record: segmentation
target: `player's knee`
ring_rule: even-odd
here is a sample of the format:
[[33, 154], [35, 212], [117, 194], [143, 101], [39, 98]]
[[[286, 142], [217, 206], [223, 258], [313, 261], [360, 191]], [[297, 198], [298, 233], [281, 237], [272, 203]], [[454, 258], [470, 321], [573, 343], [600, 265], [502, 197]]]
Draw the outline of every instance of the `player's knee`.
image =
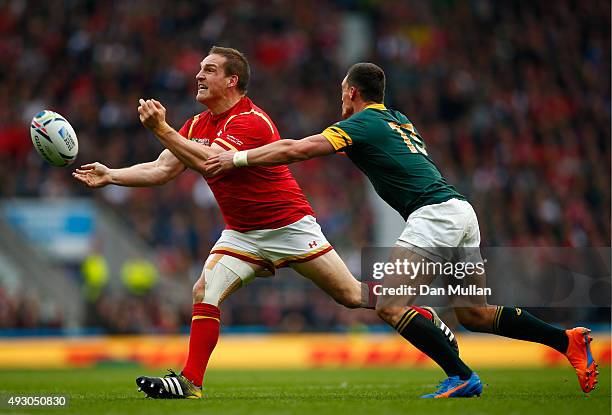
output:
[[204, 278], [200, 278], [201, 285], [194, 286], [194, 302], [197, 294], [199, 302], [210, 304], [217, 306], [228, 296], [240, 287], [250, 281], [255, 276], [255, 270], [248, 264], [236, 258], [224, 255], [219, 259], [212, 262], [207, 262], [204, 271]]
[[199, 278], [194, 285], [192, 291], [192, 296], [193, 304], [195, 304], [203, 302], [205, 293], [205, 282], [204, 278]]
[[486, 331], [489, 326], [490, 326], [488, 309], [485, 307], [472, 307], [466, 308], [456, 309], [456, 315], [458, 320], [462, 326], [471, 331], [479, 332]]

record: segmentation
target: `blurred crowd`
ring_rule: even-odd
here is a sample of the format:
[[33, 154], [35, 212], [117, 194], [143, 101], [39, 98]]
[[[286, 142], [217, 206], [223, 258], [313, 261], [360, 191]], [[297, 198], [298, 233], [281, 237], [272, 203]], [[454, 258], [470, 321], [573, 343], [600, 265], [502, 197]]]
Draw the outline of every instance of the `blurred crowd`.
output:
[[[244, 327], [263, 332], [296, 332], [342, 330], [360, 330], [368, 325], [381, 323], [373, 310], [348, 310], [336, 304], [311, 283], [286, 270], [273, 278], [259, 280], [235, 293], [221, 305], [223, 331], [239, 331]], [[106, 332], [119, 334], [138, 333], [176, 333], [189, 327], [192, 316], [192, 307], [187, 294], [183, 303], [178, 305], [169, 301], [163, 290], [158, 287], [146, 295], [138, 296], [127, 293], [118, 293], [103, 295], [88, 305], [86, 326], [102, 329]]]
[[[49, 168], [34, 151], [28, 137], [28, 122], [42, 108], [54, 109], [67, 117], [77, 132], [81, 149], [76, 163], [98, 161], [115, 168], [155, 159], [162, 148], [140, 124], [136, 112], [138, 98], [157, 98], [167, 107], [168, 119], [177, 129], [202, 108], [195, 100], [195, 74], [210, 45], [234, 46], [248, 55], [253, 72], [248, 95], [274, 119], [283, 138], [299, 138], [320, 131], [340, 117], [340, 83], [355, 49], [363, 51], [360, 59], [378, 63], [387, 72], [387, 105], [405, 112], [426, 140], [430, 154], [446, 178], [468, 197], [479, 215], [483, 244], [493, 246], [605, 246], [610, 244], [610, 5], [608, 1], [432, 1], [400, 2], [389, 0], [284, 1], [214, 0], [204, 2], [180, 1], [65, 1], [61, 4], [16, 0], [0, 3], [0, 154], [0, 197], [28, 196], [37, 197], [85, 196], [95, 198], [113, 209], [156, 251], [162, 273], [193, 281], [224, 224], [207, 184], [194, 173], [187, 172], [165, 187], [136, 189], [113, 187], [90, 191], [72, 180], [69, 169]], [[327, 237], [344, 257], [353, 258], [373, 240], [373, 217], [367, 198], [363, 175], [343, 156], [309, 161], [291, 167], [312, 204]], [[230, 298], [223, 311], [232, 324], [264, 324], [307, 328], [374, 320], [369, 314], [342, 311], [312, 286], [301, 295], [262, 281]], [[122, 301], [107, 297], [97, 309], [98, 324], [119, 332], [111, 310], [124, 308]], [[189, 311], [181, 311], [176, 322], [155, 323], [146, 308], [152, 298], [135, 299], [144, 311], [132, 317], [155, 327], [189, 322]]]
[[10, 290], [0, 282], [0, 330], [13, 329], [36, 329], [41, 327], [50, 328], [61, 328], [64, 322], [63, 317], [57, 308], [52, 306], [47, 310], [43, 310], [39, 297], [31, 293], [24, 292], [23, 290]]

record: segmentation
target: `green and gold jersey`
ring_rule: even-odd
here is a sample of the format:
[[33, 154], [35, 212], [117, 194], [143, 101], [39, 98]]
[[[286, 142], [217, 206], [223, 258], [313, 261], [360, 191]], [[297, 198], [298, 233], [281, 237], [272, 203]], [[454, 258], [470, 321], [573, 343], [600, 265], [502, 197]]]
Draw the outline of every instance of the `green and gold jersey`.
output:
[[429, 156], [422, 138], [407, 117], [398, 111], [388, 109], [382, 104], [373, 104], [356, 114], [325, 129], [322, 134], [330, 141], [336, 151], [345, 151], [349, 158], [362, 170], [372, 183], [378, 195], [406, 219], [414, 211], [423, 206], [441, 203], [453, 198], [464, 200], [466, 199], [446, 182]]

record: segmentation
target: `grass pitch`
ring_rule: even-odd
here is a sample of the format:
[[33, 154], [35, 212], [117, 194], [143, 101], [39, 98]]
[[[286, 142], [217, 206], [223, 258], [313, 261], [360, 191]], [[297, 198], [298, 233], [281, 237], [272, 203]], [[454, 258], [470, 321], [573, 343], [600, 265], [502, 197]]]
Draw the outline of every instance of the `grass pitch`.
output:
[[539, 414], [611, 414], [611, 397], [610, 368], [602, 368], [598, 390], [586, 397], [579, 389], [575, 376], [571, 368], [515, 370], [482, 370], [478, 373], [486, 385], [482, 397], [471, 399], [421, 400], [419, 396], [434, 390], [438, 380], [442, 378], [442, 371], [423, 369], [341, 369], [283, 371], [208, 371], [205, 399], [163, 401], [144, 398], [144, 394], [137, 393], [134, 378], [141, 374], [156, 375], [154, 371], [137, 368], [104, 368], [74, 370], [0, 371], [0, 395], [5, 403], [9, 395], [38, 396], [64, 394], [69, 396], [69, 405], [65, 408], [11, 408], [6, 403], [0, 404], [0, 413], [33, 414], [142, 414], [150, 415], [211, 414], [317, 414], [412, 414]]

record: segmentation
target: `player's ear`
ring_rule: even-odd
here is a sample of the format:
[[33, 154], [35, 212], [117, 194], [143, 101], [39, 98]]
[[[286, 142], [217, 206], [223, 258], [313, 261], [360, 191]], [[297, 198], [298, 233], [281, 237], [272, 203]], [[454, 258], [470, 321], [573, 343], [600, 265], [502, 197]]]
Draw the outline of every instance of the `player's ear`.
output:
[[238, 76], [236, 75], [231, 75], [228, 79], [227, 87], [229, 88], [237, 86], [238, 82]]
[[356, 87], [352, 86], [350, 86], [349, 89], [349, 97], [352, 101], [353, 100], [357, 97], [357, 93], [358, 91]]

